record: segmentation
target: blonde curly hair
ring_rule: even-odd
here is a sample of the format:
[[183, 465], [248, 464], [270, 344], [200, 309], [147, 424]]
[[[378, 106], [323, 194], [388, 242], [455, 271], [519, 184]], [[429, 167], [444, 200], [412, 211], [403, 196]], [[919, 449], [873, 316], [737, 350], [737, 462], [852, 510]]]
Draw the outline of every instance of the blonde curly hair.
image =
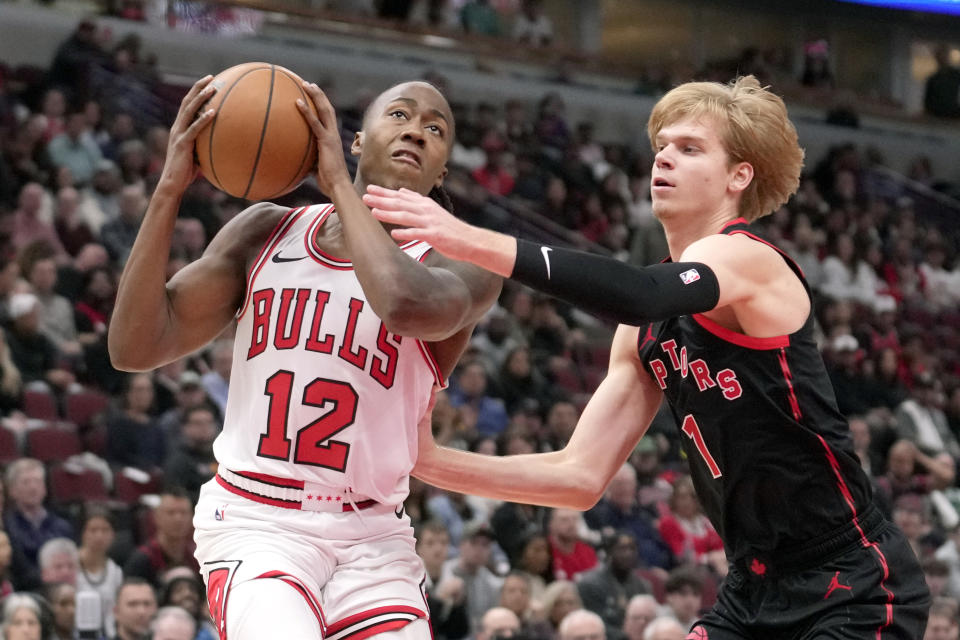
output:
[[726, 85], [714, 82], [691, 82], [677, 86], [662, 97], [654, 107], [647, 125], [649, 138], [656, 154], [655, 142], [657, 134], [665, 127], [688, 118], [711, 117], [720, 127], [719, 134], [732, 163], [747, 162], [754, 168], [754, 177], [741, 198], [739, 212], [746, 220], [751, 221], [773, 212], [787, 201], [797, 190], [805, 152], [799, 146], [796, 129], [788, 117], [786, 106], [780, 97], [761, 85], [753, 75], [740, 77]]

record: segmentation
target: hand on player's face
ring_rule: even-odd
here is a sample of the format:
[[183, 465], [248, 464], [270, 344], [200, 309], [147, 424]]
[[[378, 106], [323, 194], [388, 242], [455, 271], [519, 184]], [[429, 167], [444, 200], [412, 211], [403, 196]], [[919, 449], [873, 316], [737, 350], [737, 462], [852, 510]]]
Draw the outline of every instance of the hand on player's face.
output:
[[389, 189], [375, 185], [369, 185], [362, 199], [379, 221], [403, 227], [391, 230], [392, 237], [398, 241], [422, 240], [428, 242], [441, 253], [455, 259], [462, 259], [463, 255], [466, 224], [455, 217], [432, 199], [405, 188], [397, 190]]
[[163, 173], [161, 180], [177, 185], [181, 191], [186, 189], [196, 176], [198, 169], [195, 159], [194, 150], [195, 141], [200, 131], [210, 123], [215, 111], [210, 109], [198, 113], [202, 107], [214, 94], [216, 89], [211, 83], [213, 76], [207, 75], [194, 83], [182, 101], [176, 118], [171, 128]]
[[303, 87], [315, 106], [315, 111], [302, 99], [297, 99], [297, 105], [317, 140], [318, 152], [318, 172], [317, 179], [319, 188], [324, 194], [331, 196], [334, 186], [339, 182], [350, 183], [350, 178], [344, 158], [342, 142], [335, 111], [325, 94], [315, 83], [304, 82]]

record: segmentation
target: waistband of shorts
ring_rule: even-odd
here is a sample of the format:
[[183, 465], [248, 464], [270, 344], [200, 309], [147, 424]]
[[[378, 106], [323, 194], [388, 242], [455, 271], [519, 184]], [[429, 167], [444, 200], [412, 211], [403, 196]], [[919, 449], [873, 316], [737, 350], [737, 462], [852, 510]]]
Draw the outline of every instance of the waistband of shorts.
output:
[[747, 578], [762, 578], [778, 576], [799, 572], [819, 565], [831, 559], [852, 546], [861, 546], [867, 543], [871, 538], [886, 522], [882, 513], [873, 503], [866, 507], [862, 513], [850, 522], [819, 538], [806, 545], [759, 554], [755, 556], [748, 554], [732, 562], [734, 568]]
[[293, 510], [340, 513], [367, 509], [378, 504], [375, 500], [357, 494], [348, 488], [335, 488], [306, 481], [280, 477], [254, 472], [228, 470], [221, 466], [217, 471], [216, 480], [223, 488], [230, 492], [255, 502]]

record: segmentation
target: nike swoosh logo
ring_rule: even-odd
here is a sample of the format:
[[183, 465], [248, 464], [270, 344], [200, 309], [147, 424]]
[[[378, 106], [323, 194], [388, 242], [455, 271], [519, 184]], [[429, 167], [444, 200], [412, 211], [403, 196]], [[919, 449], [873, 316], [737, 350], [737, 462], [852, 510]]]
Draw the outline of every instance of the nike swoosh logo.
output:
[[306, 259], [307, 256], [303, 256], [294, 258], [283, 258], [278, 254], [274, 254], [271, 259], [272, 262], [277, 263], [291, 262]]
[[549, 252], [553, 249], [550, 247], [542, 246], [541, 251], [546, 265], [547, 275], [548, 281], [551, 277], [551, 268], [549, 256]]
[[398, 519], [402, 519], [404, 514], [404, 505], [401, 504], [395, 511], [395, 514]]

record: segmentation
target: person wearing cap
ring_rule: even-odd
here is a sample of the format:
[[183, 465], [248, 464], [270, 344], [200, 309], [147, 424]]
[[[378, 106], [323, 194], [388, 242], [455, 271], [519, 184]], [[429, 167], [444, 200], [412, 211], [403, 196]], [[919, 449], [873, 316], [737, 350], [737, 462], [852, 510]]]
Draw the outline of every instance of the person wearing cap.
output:
[[475, 634], [480, 628], [480, 622], [485, 612], [498, 604], [502, 581], [487, 568], [495, 538], [494, 532], [485, 522], [475, 522], [465, 528], [459, 547], [459, 556], [448, 560], [444, 565], [440, 582], [456, 576], [464, 581], [467, 609], [471, 629]]
[[40, 330], [39, 303], [38, 297], [31, 293], [17, 293], [11, 296], [9, 308], [12, 324], [7, 340], [13, 362], [19, 370], [25, 384], [37, 382], [46, 384], [55, 389], [65, 389], [76, 381], [73, 373], [59, 366], [59, 355], [55, 346]]

